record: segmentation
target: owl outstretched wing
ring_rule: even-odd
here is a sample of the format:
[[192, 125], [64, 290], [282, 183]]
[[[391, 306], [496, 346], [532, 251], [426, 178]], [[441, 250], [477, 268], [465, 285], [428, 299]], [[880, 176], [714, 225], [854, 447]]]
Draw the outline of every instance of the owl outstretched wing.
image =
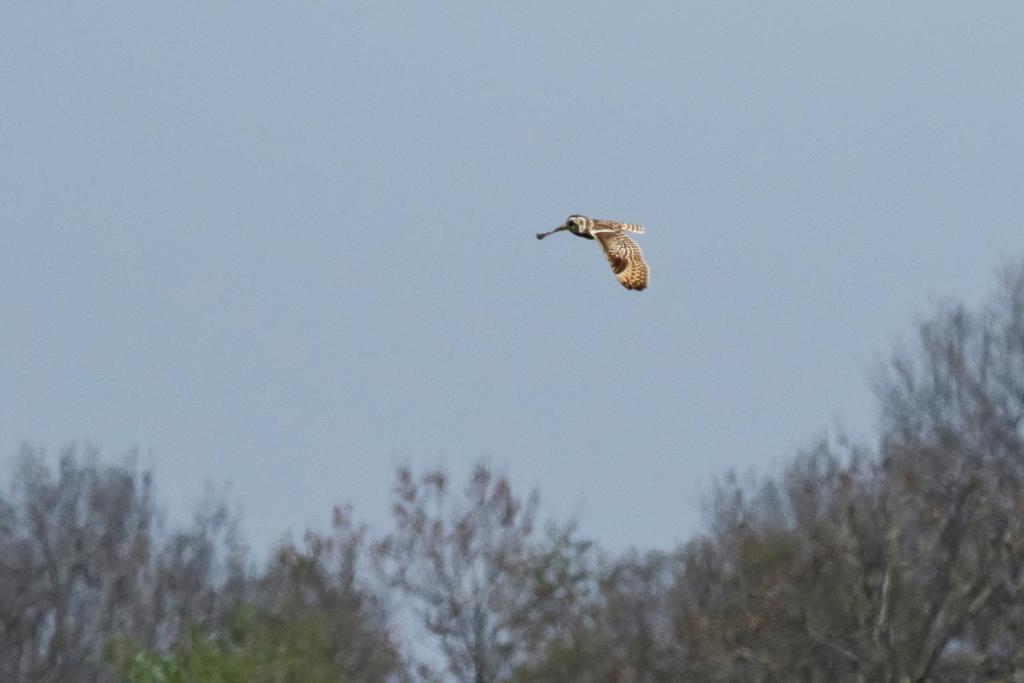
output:
[[620, 229], [608, 232], [600, 231], [595, 231], [595, 235], [600, 243], [610, 263], [613, 272], [624, 287], [631, 290], [642, 290], [647, 287], [649, 275], [649, 269], [644, 261], [640, 247]]
[[645, 234], [645, 229], [642, 225], [627, 223], [607, 221], [607, 223], [621, 230], [631, 232], [638, 234]]

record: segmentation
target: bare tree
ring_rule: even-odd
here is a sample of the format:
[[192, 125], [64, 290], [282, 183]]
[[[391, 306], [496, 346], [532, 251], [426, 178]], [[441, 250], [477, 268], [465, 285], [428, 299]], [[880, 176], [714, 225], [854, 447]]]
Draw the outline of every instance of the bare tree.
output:
[[[823, 441], [794, 459], [780, 475], [747, 484], [730, 477], [716, 488], [709, 532], [686, 543], [673, 557], [625, 563], [639, 583], [625, 592], [635, 607], [623, 614], [606, 594], [595, 605], [595, 615], [569, 652], [560, 644], [549, 650], [549, 662], [576, 662], [572, 680], [839, 681], [1007, 681], [1024, 679], [1024, 333], [1024, 263], [1004, 270], [997, 295], [977, 313], [955, 303], [944, 305], [920, 325], [917, 347], [902, 350], [876, 375], [881, 414], [877, 449]], [[663, 604], [672, 612], [668, 621], [658, 616]]]
[[594, 571], [597, 590], [588, 595], [587, 608], [579, 610], [584, 617], [573, 620], [568, 631], [547, 642], [544, 656], [519, 668], [514, 678], [517, 683], [558, 683], [562, 681], [574, 681], [578, 683], [602, 683], [608, 681], [627, 683], [670, 683], [687, 679], [690, 669], [686, 655], [679, 647], [673, 622], [674, 612], [669, 597], [675, 576], [676, 557], [652, 551], [643, 555], [631, 552], [615, 560], [603, 559]]
[[381, 683], [407, 681], [407, 673], [403, 656], [391, 632], [392, 619], [389, 607], [362, 578], [364, 553], [366, 549], [366, 528], [353, 522], [350, 509], [337, 507], [333, 514], [331, 534], [306, 533], [302, 547], [287, 541], [277, 548], [264, 574], [252, 585], [250, 601], [263, 619], [273, 619], [292, 623], [311, 622], [319, 624], [324, 632], [323, 655], [343, 672], [346, 683]]
[[[129, 636], [142, 664], [129, 671], [138, 680], [164, 680], [166, 672], [193, 672], [207, 655], [225, 671], [257, 670], [267, 679], [405, 683], [414, 678], [394, 635], [395, 605], [411, 610], [438, 650], [443, 666], [419, 666], [418, 679], [467, 683], [666, 683], [679, 680], [730, 681], [980, 682], [1024, 680], [1024, 262], [1004, 270], [997, 294], [978, 311], [950, 302], [920, 324], [917, 344], [901, 349], [875, 373], [880, 404], [877, 443], [869, 447], [823, 439], [793, 459], [778, 475], [744, 483], [730, 476], [713, 489], [709, 530], [671, 553], [629, 553], [611, 560], [577, 538], [574, 524], [537, 526], [538, 497], [517, 498], [506, 478], [479, 464], [462, 490], [453, 492], [445, 472], [397, 470], [391, 532], [373, 545], [345, 508], [337, 508], [330, 534], [307, 533], [303, 544], [283, 543], [259, 576], [247, 569], [247, 554], [222, 498], [213, 495], [187, 528], [167, 529], [154, 498], [152, 476], [134, 464], [100, 465], [94, 452], [66, 448], [54, 470], [41, 451], [27, 447], [20, 452], [10, 492], [0, 495], [0, 681], [15, 683], [118, 681], [117, 670], [104, 664], [103, 646]], [[390, 593], [367, 583], [363, 565], [371, 561]]]
[[395, 528], [376, 548], [379, 565], [390, 584], [406, 595], [425, 629], [437, 642], [449, 673], [462, 683], [495, 683], [509, 680], [513, 671], [542, 650], [542, 645], [554, 639], [571, 616], [587, 583], [583, 560], [589, 545], [574, 539], [572, 526], [558, 527], [551, 525], [543, 536], [535, 528], [538, 499], [534, 492], [524, 501], [515, 496], [508, 481], [482, 464], [475, 467], [461, 499], [451, 495], [447, 476], [441, 471], [428, 472], [417, 478], [406, 467], [398, 470], [393, 513]]
[[10, 495], [0, 498], [0, 680], [16, 683], [102, 680], [106, 674], [102, 649], [109, 637], [128, 633], [152, 646], [172, 641], [186, 624], [199, 623], [216, 615], [242, 570], [231, 520], [220, 503], [213, 502], [207, 513], [198, 516], [194, 527], [164, 537], [160, 532], [160, 511], [154, 503], [152, 477], [148, 472], [140, 472], [130, 460], [121, 465], [100, 466], [92, 448], [82, 457], [74, 446], [63, 450], [55, 473], [48, 465], [44, 452], [25, 446], [19, 454]]
[[908, 633], [907, 656], [900, 667], [910, 680], [926, 680], [942, 675], [961, 676], [960, 671], [989, 676], [1024, 675], [1024, 639], [1021, 635], [1024, 598], [1024, 427], [1024, 268], [1024, 262], [1004, 268], [996, 296], [976, 314], [953, 302], [921, 325], [917, 355], [902, 351], [879, 378], [883, 420], [882, 463], [902, 515], [889, 527], [897, 546], [887, 557], [887, 563], [900, 562], [913, 582], [909, 598], [913, 622], [900, 624], [897, 612], [890, 612], [888, 629]]

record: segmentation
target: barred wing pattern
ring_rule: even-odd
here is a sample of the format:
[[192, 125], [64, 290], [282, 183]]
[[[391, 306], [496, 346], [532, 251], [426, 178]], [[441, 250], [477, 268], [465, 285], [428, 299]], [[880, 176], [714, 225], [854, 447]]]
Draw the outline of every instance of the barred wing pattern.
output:
[[[642, 290], [646, 288], [648, 283], [649, 269], [644, 261], [640, 246], [622, 231], [626, 224], [613, 224], [609, 223], [604, 224], [615, 229], [603, 230], [596, 226], [593, 233], [600, 243], [611, 265], [612, 270], [622, 285], [626, 288], [632, 290]], [[635, 232], [642, 232], [643, 228], [630, 224], [628, 228]]]
[[632, 232], [638, 234], [644, 234], [645, 230], [643, 226], [635, 224], [615, 222], [611, 221], [596, 221], [595, 223], [599, 225], [607, 225], [620, 230]]

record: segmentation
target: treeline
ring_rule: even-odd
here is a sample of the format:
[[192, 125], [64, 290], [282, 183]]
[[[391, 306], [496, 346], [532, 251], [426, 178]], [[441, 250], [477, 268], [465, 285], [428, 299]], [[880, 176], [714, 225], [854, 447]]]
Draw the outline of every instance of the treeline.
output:
[[54, 466], [39, 449], [23, 447], [9, 491], [0, 498], [0, 682], [272, 683], [457, 681], [463, 683], [750, 681], [1018, 681], [1024, 675], [1024, 263], [1004, 270], [994, 296], [976, 311], [948, 302], [919, 325], [917, 339], [877, 369], [878, 433], [870, 446], [824, 440], [793, 459], [781, 473], [749, 484], [730, 476], [713, 489], [708, 530], [671, 552], [611, 554], [581, 536], [573, 523], [540, 522], [537, 495], [518, 496], [503, 476], [480, 464], [466, 482], [452, 484], [444, 472], [397, 471], [391, 528], [373, 537], [343, 508], [335, 509], [331, 530], [280, 545], [262, 565], [247, 554], [225, 502], [213, 496], [186, 527], [171, 527], [154, 497], [152, 476], [130, 461], [112, 465], [69, 447]]

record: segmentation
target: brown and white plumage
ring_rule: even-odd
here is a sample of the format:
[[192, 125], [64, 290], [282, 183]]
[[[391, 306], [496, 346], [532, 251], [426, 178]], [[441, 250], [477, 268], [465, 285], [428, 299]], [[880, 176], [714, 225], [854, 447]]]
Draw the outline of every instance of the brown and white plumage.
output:
[[622, 231], [617, 232], [597, 233], [596, 236], [602, 247], [613, 271], [621, 284], [627, 289], [636, 290], [642, 290], [646, 288], [648, 282], [649, 270], [643, 259], [642, 253], [638, 244]]
[[632, 232], [643, 235], [644, 229], [641, 225], [604, 220], [593, 219], [578, 215], [571, 215], [563, 225], [547, 233], [538, 233], [536, 238], [541, 239], [555, 232], [567, 230], [578, 236], [588, 239], [597, 239], [610, 263], [614, 274], [625, 288], [638, 291], [646, 288], [649, 280], [649, 269], [644, 260], [639, 245], [625, 233]]

